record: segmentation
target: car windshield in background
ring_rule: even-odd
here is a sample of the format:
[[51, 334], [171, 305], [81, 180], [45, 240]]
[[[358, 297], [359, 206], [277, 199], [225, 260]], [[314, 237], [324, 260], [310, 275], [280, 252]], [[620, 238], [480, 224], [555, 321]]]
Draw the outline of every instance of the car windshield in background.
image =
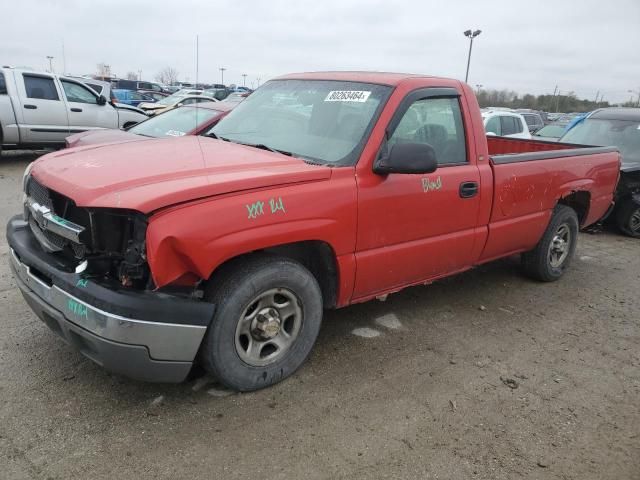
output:
[[177, 103], [181, 100], [187, 96], [184, 94], [174, 94], [156, 102], [156, 104], [161, 105], [167, 105], [165, 106], [173, 105]]
[[620, 150], [624, 163], [636, 163], [640, 162], [640, 122], [624, 120], [600, 119], [586, 119], [572, 128], [561, 138], [560, 142], [586, 145], [609, 146], [615, 146]]
[[208, 122], [222, 112], [213, 109], [203, 108], [182, 107], [171, 110], [167, 112], [151, 118], [127, 130], [131, 133], [155, 138], [175, 136], [183, 136], [200, 126]]
[[561, 137], [564, 132], [566, 125], [547, 125], [539, 130], [533, 135], [543, 137], [557, 138]]
[[353, 164], [365, 142], [367, 132], [374, 122], [391, 91], [389, 86], [352, 82], [309, 80], [275, 80], [265, 84], [236, 107], [233, 111], [211, 130], [218, 138], [242, 144], [259, 145], [325, 164], [339, 165]]

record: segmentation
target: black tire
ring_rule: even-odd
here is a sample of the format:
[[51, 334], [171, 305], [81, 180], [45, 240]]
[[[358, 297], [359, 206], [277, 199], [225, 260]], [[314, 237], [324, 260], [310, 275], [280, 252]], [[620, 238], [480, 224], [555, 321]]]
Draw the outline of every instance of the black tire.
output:
[[[558, 205], [554, 210], [551, 220], [543, 236], [534, 249], [521, 255], [523, 269], [527, 275], [537, 280], [548, 282], [555, 281], [563, 275], [570, 263], [576, 249], [579, 226], [579, 222], [575, 211], [570, 207], [563, 205]], [[563, 240], [564, 231], [568, 233], [567, 240]]]
[[[297, 262], [286, 258], [266, 254], [248, 257], [225, 267], [211, 279], [210, 286], [205, 289], [205, 299], [216, 304], [216, 312], [201, 346], [199, 356], [202, 366], [225, 386], [238, 391], [251, 391], [270, 386], [288, 377], [302, 365], [310, 353], [319, 333], [323, 312], [322, 294], [317, 281], [307, 269]], [[266, 318], [251, 312], [268, 311], [258, 305], [262, 294], [269, 298], [275, 298], [280, 294], [273, 291], [282, 292], [287, 295], [288, 305], [296, 310], [299, 314], [281, 319], [280, 327], [273, 338], [265, 340], [261, 337], [254, 337], [256, 318]], [[275, 356], [275, 360], [264, 359], [260, 356], [268, 347], [275, 348], [270, 342], [277, 337], [290, 342], [284, 349], [278, 348], [270, 354]], [[295, 335], [284, 335], [287, 323], [296, 322]], [[251, 333], [238, 334], [243, 325], [252, 327]], [[249, 344], [257, 348], [258, 355], [248, 359], [250, 350], [255, 353], [256, 349], [248, 349]], [[261, 361], [272, 362], [264, 365], [253, 364]], [[253, 315], [253, 322], [246, 321]], [[275, 333], [271, 330], [267, 335]]]
[[640, 205], [634, 202], [630, 199], [626, 199], [617, 209], [616, 218], [617, 225], [620, 230], [627, 235], [636, 238], [640, 238]]

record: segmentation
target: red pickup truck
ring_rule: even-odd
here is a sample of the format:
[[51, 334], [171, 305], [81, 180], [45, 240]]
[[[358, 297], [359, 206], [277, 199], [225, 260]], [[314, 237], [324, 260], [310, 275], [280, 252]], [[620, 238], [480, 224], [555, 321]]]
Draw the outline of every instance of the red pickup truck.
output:
[[405, 74], [336, 72], [289, 75], [266, 83], [204, 136], [79, 147], [48, 154], [28, 167], [24, 179], [24, 213], [11, 219], [6, 229], [15, 279], [32, 309], [50, 327], [89, 358], [115, 372], [146, 381], [183, 381], [196, 360], [226, 386], [245, 391], [266, 387], [292, 374], [307, 359], [318, 334], [324, 310], [384, 296], [411, 285], [425, 284], [507, 255], [521, 254], [525, 272], [537, 279], [550, 282], [562, 276], [574, 253], [579, 229], [599, 220], [611, 206], [621, 161], [616, 148], [578, 148], [572, 145], [486, 137], [478, 104], [470, 87], [456, 80]]

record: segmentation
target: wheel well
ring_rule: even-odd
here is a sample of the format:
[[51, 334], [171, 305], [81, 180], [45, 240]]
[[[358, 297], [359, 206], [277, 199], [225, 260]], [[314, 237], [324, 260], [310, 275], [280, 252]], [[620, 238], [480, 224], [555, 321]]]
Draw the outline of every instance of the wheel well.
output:
[[215, 277], [222, 274], [229, 268], [234, 268], [238, 263], [258, 253], [267, 253], [295, 260], [307, 268], [317, 280], [323, 296], [323, 307], [328, 308], [335, 308], [337, 301], [337, 291], [338, 279], [336, 258], [332, 247], [324, 241], [304, 241], [280, 245], [257, 251], [250, 252], [228, 260], [221, 265], [212, 273], [210, 280], [215, 281]]
[[576, 191], [560, 199], [559, 204], [565, 205], [573, 209], [577, 214], [580, 225], [583, 225], [586, 220], [591, 200], [591, 193], [584, 191]]

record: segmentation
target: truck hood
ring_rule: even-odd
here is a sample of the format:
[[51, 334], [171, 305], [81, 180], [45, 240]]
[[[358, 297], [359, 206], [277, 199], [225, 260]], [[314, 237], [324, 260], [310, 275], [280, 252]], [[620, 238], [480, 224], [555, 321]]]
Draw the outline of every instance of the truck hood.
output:
[[32, 165], [31, 174], [43, 185], [74, 200], [78, 206], [134, 209], [146, 213], [168, 206], [200, 198], [252, 189], [263, 188], [293, 183], [325, 180], [331, 176], [331, 168], [307, 164], [298, 158], [204, 137], [186, 136], [180, 138], [160, 139], [122, 144], [99, 145], [66, 149], [43, 156]]
[[101, 144], [120, 143], [135, 141], [147, 140], [151, 137], [145, 137], [117, 129], [98, 129], [77, 133], [66, 137], [65, 142], [69, 148], [74, 147]]

